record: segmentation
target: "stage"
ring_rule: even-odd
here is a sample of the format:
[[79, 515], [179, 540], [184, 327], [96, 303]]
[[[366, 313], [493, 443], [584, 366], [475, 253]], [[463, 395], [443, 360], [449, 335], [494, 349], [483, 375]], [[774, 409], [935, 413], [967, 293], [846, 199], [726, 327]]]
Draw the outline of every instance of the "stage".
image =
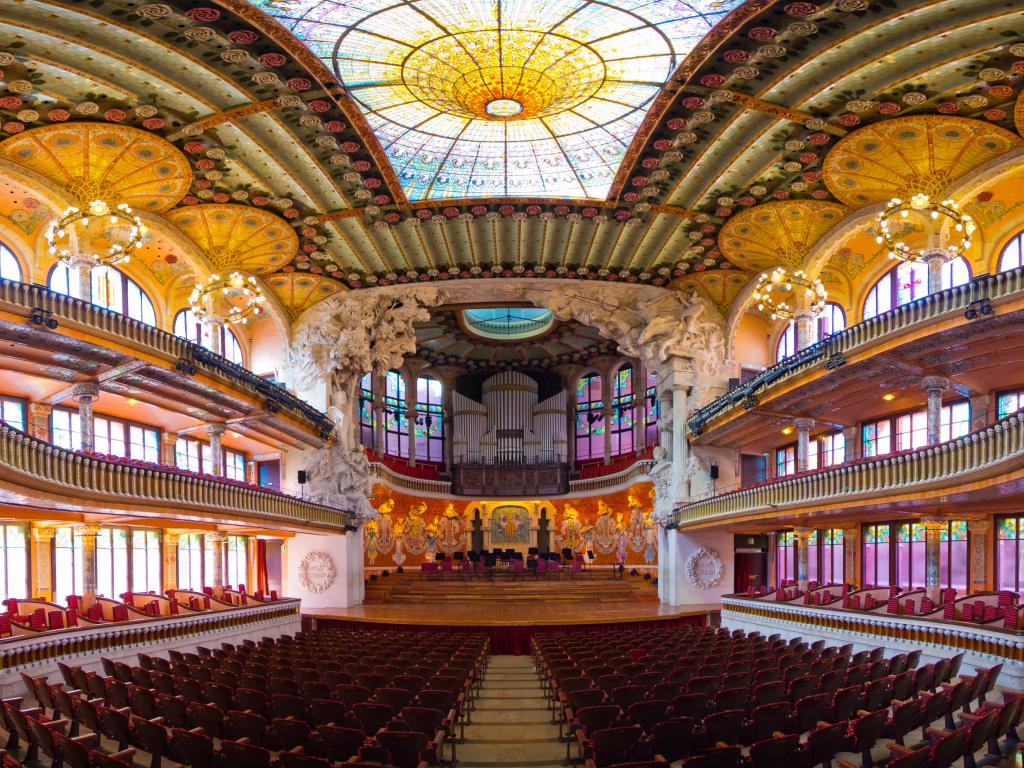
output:
[[516, 581], [494, 580], [431, 580], [408, 574], [376, 580], [368, 587], [366, 604], [350, 608], [319, 608], [303, 610], [304, 625], [355, 627], [366, 625], [386, 625], [414, 631], [486, 631], [491, 637], [492, 652], [500, 654], [522, 654], [530, 652], [530, 639], [537, 631], [592, 632], [625, 632], [681, 625], [717, 623], [721, 605], [714, 603], [671, 607], [659, 603], [655, 586], [636, 577], [613, 579], [609, 577], [551, 580], [528, 578]]

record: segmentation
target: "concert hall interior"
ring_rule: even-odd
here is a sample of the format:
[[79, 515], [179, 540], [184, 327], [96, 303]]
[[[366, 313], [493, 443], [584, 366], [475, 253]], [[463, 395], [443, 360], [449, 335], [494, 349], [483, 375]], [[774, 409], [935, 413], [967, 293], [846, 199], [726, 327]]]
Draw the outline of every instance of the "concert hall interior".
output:
[[1022, 766], [1018, 729], [1024, 717], [1024, 20], [1021, 3], [984, 0], [0, 0], [0, 768], [334, 768], [341, 766], [500, 768], [963, 768]]

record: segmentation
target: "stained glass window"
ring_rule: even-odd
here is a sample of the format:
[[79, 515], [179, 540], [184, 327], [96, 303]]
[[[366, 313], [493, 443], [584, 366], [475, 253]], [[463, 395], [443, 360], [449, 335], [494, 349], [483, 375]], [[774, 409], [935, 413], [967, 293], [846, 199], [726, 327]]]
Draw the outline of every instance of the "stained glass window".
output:
[[442, 396], [443, 390], [441, 382], [431, 377], [418, 377], [417, 382], [417, 401], [414, 428], [417, 460], [440, 463], [444, 463], [444, 420]]
[[18, 281], [22, 281], [22, 270], [18, 259], [6, 244], [0, 242], [0, 278], [5, 280]]
[[[813, 344], [845, 329], [845, 312], [839, 304], [829, 302], [823, 312], [810, 326], [811, 338], [807, 340], [805, 346]], [[778, 341], [776, 352], [776, 362], [797, 353], [797, 320], [790, 320]]]
[[25, 526], [14, 524], [0, 525], [0, 582], [0, 600], [11, 598], [25, 598], [30, 595], [29, 586], [28, 544]]
[[920, 523], [905, 523], [898, 525], [896, 546], [897, 554], [897, 584], [906, 589], [919, 589], [925, 587], [926, 530], [924, 525]]
[[[883, 275], [868, 292], [864, 305], [863, 316], [865, 320], [928, 295], [928, 268], [926, 264], [914, 262], [902, 262]], [[970, 270], [966, 261], [960, 256], [942, 266], [942, 290], [965, 284], [970, 281]]]
[[776, 349], [776, 363], [795, 354], [797, 350], [797, 335], [795, 321], [791, 321], [783, 331], [779, 338]]
[[777, 585], [782, 586], [788, 582], [796, 579], [794, 535], [792, 531], [784, 531], [777, 534], [776, 571]]
[[612, 422], [610, 434], [612, 456], [634, 452], [635, 444], [634, 433], [635, 417], [635, 410], [632, 381], [633, 371], [631, 365], [625, 365], [616, 371], [613, 377], [612, 406]]
[[1019, 391], [999, 394], [997, 401], [997, 419], [1002, 419], [1019, 411], [1024, 409], [1024, 390]]
[[845, 565], [844, 536], [841, 528], [826, 529], [821, 532], [824, 536], [824, 544], [821, 548], [820, 582], [824, 584], [834, 584], [845, 583]]
[[817, 466], [823, 468], [842, 464], [845, 460], [845, 437], [842, 431], [830, 433], [818, 436], [816, 443], [817, 451]]
[[636, 2], [632, 0], [473, 0], [445, 3], [434, 0], [250, 0], [291, 30], [331, 69], [367, 119], [386, 152], [406, 194], [412, 200], [504, 196], [605, 198], [624, 153], [655, 97], [685, 57], [717, 21], [739, 4], [741, 0], [690, 0], [686, 2]]
[[[207, 324], [200, 322], [191, 309], [183, 309], [176, 314], [173, 325], [175, 335], [185, 338], [212, 351], [214, 347], [214, 339], [211, 327]], [[235, 333], [224, 324], [220, 329], [221, 355], [230, 361], [242, 366], [244, 362], [241, 346]]]
[[25, 401], [18, 398], [4, 397], [0, 397], [0, 421], [9, 426], [24, 432], [26, 427], [25, 416]]
[[384, 416], [384, 453], [406, 459], [409, 455], [409, 427], [407, 413], [406, 390], [405, 380], [402, 374], [394, 370], [389, 370], [386, 376], [385, 381]]
[[648, 372], [646, 381], [645, 394], [645, 444], [649, 447], [658, 445], [658, 420], [660, 408], [656, 390], [656, 374]]
[[362, 444], [375, 449], [376, 420], [374, 410], [373, 373], [366, 373], [360, 378], [359, 393], [359, 404], [360, 438]]
[[996, 549], [996, 586], [998, 590], [1024, 591], [1024, 516], [996, 517], [997, 544]]
[[78, 528], [60, 527], [55, 529], [53, 544], [53, 596], [55, 601], [63, 603], [68, 595], [81, 595], [83, 583], [83, 540]]
[[[91, 270], [91, 303], [129, 317], [152, 326], [156, 326], [156, 314], [152, 302], [139, 285], [119, 270], [109, 266], [99, 266]], [[58, 263], [51, 270], [48, 283], [48, 287], [55, 292], [80, 299], [79, 271], [71, 269], [62, 263]]]
[[1001, 252], [999, 262], [999, 271], [1002, 272], [1017, 268], [1024, 265], [1024, 232], [1020, 232], [1011, 239], [1006, 245]]
[[604, 448], [606, 436], [606, 426], [604, 422], [602, 384], [602, 378], [597, 374], [590, 374], [578, 379], [576, 393], [576, 461], [587, 461], [604, 458]]
[[776, 477], [785, 477], [796, 473], [796, 445], [790, 445], [776, 450]]
[[865, 525], [863, 529], [863, 582], [865, 586], [889, 586], [891, 580], [890, 567], [890, 547], [891, 525], [886, 523]]

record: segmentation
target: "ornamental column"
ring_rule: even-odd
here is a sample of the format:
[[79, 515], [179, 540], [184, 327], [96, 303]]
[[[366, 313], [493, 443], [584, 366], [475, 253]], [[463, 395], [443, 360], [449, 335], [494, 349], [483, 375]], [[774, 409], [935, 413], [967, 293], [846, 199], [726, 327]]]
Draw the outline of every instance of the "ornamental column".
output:
[[163, 587], [164, 591], [177, 589], [178, 585], [178, 571], [177, 562], [178, 546], [180, 534], [176, 532], [165, 531], [162, 537]]
[[221, 477], [224, 473], [224, 466], [222, 445], [221, 438], [227, 426], [222, 423], [211, 423], [206, 425], [206, 430], [210, 440], [210, 449], [212, 469], [213, 476]]
[[31, 533], [31, 543], [32, 569], [30, 590], [30, 595], [39, 597], [45, 600], [57, 602], [53, 594], [52, 571], [52, 543], [55, 533], [55, 528], [42, 528], [32, 524]]
[[843, 529], [844, 563], [844, 584], [860, 585], [859, 573], [860, 545], [860, 529], [857, 525]]
[[967, 521], [968, 527], [970, 554], [969, 558], [970, 566], [967, 583], [970, 592], [990, 590], [993, 579], [989, 576], [992, 564], [989, 557], [989, 544], [992, 531], [992, 519], [970, 519]]
[[666, 452], [669, 459], [672, 457], [673, 436], [672, 427], [672, 423], [669, 417], [672, 415], [672, 405], [673, 403], [671, 391], [664, 391], [657, 395], [659, 403], [659, 409], [658, 430], [659, 444]]
[[603, 405], [602, 412], [605, 428], [605, 438], [603, 442], [603, 464], [608, 465], [611, 461], [611, 437], [614, 414], [612, 403], [614, 389], [611, 380], [612, 373], [606, 372], [601, 376], [602, 384], [602, 401]]
[[927, 596], [938, 606], [940, 600], [941, 585], [940, 576], [940, 540], [941, 532], [947, 528], [947, 521], [936, 519], [927, 519], [922, 521], [926, 533], [925, 560], [925, 584]]
[[170, 466], [176, 466], [177, 461], [176, 450], [178, 435], [176, 432], [161, 432], [161, 444], [160, 459], [163, 464]]
[[223, 321], [217, 320], [208, 320], [207, 323], [211, 338], [211, 350], [214, 354], [223, 356], [224, 352], [223, 347]]
[[810, 418], [798, 418], [794, 421], [797, 431], [797, 472], [803, 472], [809, 469], [809, 465], [810, 430], [815, 424], [815, 420]]
[[646, 389], [644, 385], [646, 380], [645, 372], [639, 361], [634, 361], [632, 367], [633, 421], [634, 452], [638, 453], [645, 450], [646, 404]]
[[408, 464], [411, 468], [416, 466], [417, 457], [416, 434], [417, 406], [418, 402], [417, 383], [417, 375], [411, 374], [407, 382], [406, 389], [406, 413], [408, 429]]
[[991, 404], [991, 397], [987, 394], [972, 395], [969, 399], [970, 421], [970, 431], [974, 432], [985, 428], [989, 423], [989, 415]]
[[930, 446], [939, 445], [941, 436], [941, 425], [942, 395], [949, 385], [948, 379], [936, 376], [927, 376], [922, 379], [922, 389], [927, 393], [927, 444]]
[[82, 578], [83, 607], [87, 608], [95, 602], [98, 576], [97, 569], [97, 535], [103, 527], [97, 524], [85, 524], [76, 527], [75, 534], [80, 536], [82, 541]]
[[93, 264], [90, 260], [80, 261], [76, 259], [72, 261], [68, 268], [70, 273], [71, 269], [77, 273], [79, 289], [78, 291], [80, 299], [86, 302], [92, 303], [92, 284], [91, 277]]
[[813, 529], [801, 527], [793, 530], [796, 548], [797, 560], [797, 580], [798, 588], [802, 591], [807, 591], [809, 583], [809, 538]]
[[81, 450], [85, 452], [93, 452], [95, 443], [93, 417], [93, 404], [99, 393], [99, 385], [95, 382], [85, 382], [74, 386], [73, 397], [78, 401], [80, 421]]
[[814, 319], [811, 313], [805, 309], [796, 313], [794, 321], [795, 325], [796, 347], [797, 351], [802, 350], [812, 345], [815, 341], [813, 337]]
[[28, 406], [28, 418], [27, 429], [29, 434], [35, 438], [47, 442], [51, 442], [50, 425], [52, 410], [52, 406], [46, 403], [32, 402]]
[[928, 294], [930, 295], [938, 292], [942, 290], [942, 274], [943, 266], [951, 259], [951, 254], [945, 250], [940, 249], [931, 251], [924, 255], [924, 261], [928, 268], [927, 279]]
[[843, 428], [844, 444], [844, 462], [854, 461], [860, 457], [860, 440], [859, 427], [855, 425]]
[[224, 548], [227, 537], [225, 533], [217, 531], [206, 534], [206, 541], [211, 544], [213, 573], [212, 576], [212, 586], [215, 588], [223, 588], [225, 576], [224, 573]]

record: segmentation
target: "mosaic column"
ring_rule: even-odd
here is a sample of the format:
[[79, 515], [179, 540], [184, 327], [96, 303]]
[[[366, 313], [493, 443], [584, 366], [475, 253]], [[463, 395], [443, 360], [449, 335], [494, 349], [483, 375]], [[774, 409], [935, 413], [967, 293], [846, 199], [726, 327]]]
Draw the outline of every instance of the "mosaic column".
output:
[[93, 265], [91, 261], [73, 261], [69, 266], [69, 270], [75, 270], [78, 276], [79, 290], [79, 294], [78, 298], [86, 302], [92, 302], [92, 284], [91, 277]]
[[988, 519], [970, 519], [967, 521], [968, 527], [970, 554], [970, 568], [968, 576], [968, 586], [971, 592], [993, 590], [994, 585], [989, 573], [992, 565], [989, 558], [990, 544], [992, 533], [992, 521]]
[[860, 554], [860, 529], [856, 526], [843, 529], [844, 547], [844, 583], [860, 586], [860, 580], [858, 575], [860, 572], [859, 564]]
[[373, 441], [373, 450], [380, 454], [384, 454], [385, 408], [385, 396], [386, 388], [381, 376], [371, 373], [371, 387], [374, 395], [373, 402], [373, 412], [374, 416], [373, 427], [374, 432]]
[[809, 582], [809, 539], [812, 532], [811, 528], [795, 528], [793, 532], [797, 551], [797, 580], [798, 586], [801, 591], [807, 591]]
[[800, 472], [806, 471], [809, 467], [810, 430], [815, 424], [814, 419], [806, 418], [799, 418], [794, 420], [794, 424], [797, 430], [797, 471]]
[[222, 444], [222, 435], [226, 429], [226, 425], [222, 423], [211, 423], [206, 425], [206, 430], [210, 440], [210, 448], [212, 471], [212, 475], [219, 477], [224, 475], [224, 466]]
[[212, 563], [213, 567], [212, 582], [212, 586], [216, 588], [220, 588], [224, 586], [224, 547], [228, 536], [222, 532], [206, 533], [206, 541], [212, 545]]
[[766, 582], [770, 588], [776, 588], [779, 586], [777, 577], [778, 531], [770, 531], [768, 534], [768, 555], [767, 559], [768, 567]]
[[[31, 555], [32, 559], [31, 590], [30, 594], [43, 600], [54, 601], [52, 577], [52, 543], [55, 533], [55, 528], [44, 528], [33, 525], [31, 529]], [[60, 596], [62, 601], [64, 596]]]
[[73, 397], [78, 401], [81, 430], [81, 450], [85, 452], [93, 452], [95, 444], [93, 416], [93, 403], [99, 394], [99, 385], [94, 382], [86, 382], [74, 386]]
[[224, 355], [223, 344], [223, 321], [209, 320], [208, 325], [211, 338], [211, 351], [215, 354], [220, 355]]
[[82, 587], [84, 607], [88, 607], [94, 602], [97, 588], [97, 535], [103, 527], [97, 524], [85, 524], [76, 527], [75, 533], [81, 537], [82, 543], [82, 572], [83, 576]]
[[936, 250], [925, 255], [925, 262], [928, 268], [927, 282], [929, 295], [942, 291], [942, 271], [943, 267], [950, 259], [951, 254], [943, 250]]
[[991, 397], [987, 394], [972, 395], [969, 400], [970, 418], [970, 429], [972, 432], [981, 430], [988, 426], [990, 417]]
[[604, 452], [603, 463], [607, 465], [611, 462], [611, 436], [614, 414], [611, 401], [613, 397], [612, 374], [607, 373], [601, 376], [602, 384], [602, 396], [603, 406], [602, 413], [604, 426], [605, 428], [603, 446]]
[[860, 457], [860, 431], [857, 425], [843, 428], [844, 444], [844, 461], [848, 462], [855, 460]]
[[935, 376], [927, 376], [922, 379], [922, 389], [927, 393], [927, 444], [930, 446], [939, 445], [941, 436], [941, 423], [942, 395], [949, 385], [947, 378]]
[[161, 462], [169, 466], [175, 466], [177, 462], [176, 447], [178, 436], [177, 432], [163, 432], [161, 435], [161, 455], [160, 453]]
[[934, 519], [921, 521], [926, 533], [925, 560], [925, 583], [927, 596], [937, 605], [940, 601], [941, 584], [940, 579], [940, 540], [941, 532], [946, 529], [947, 521]]
[[177, 562], [178, 546], [180, 534], [164, 531], [162, 538], [163, 584], [164, 590], [172, 590], [177, 589], [178, 583], [178, 573]]
[[416, 425], [418, 397], [417, 388], [417, 377], [414, 375], [409, 375], [406, 387], [406, 414], [408, 426], [408, 465], [415, 468], [417, 459], [416, 434]]
[[30, 435], [35, 438], [49, 443], [51, 439], [50, 432], [50, 422], [52, 411], [52, 406], [45, 403], [31, 402], [28, 406], [28, 419], [27, 428]]
[[809, 347], [814, 341], [812, 336], [814, 319], [809, 311], [799, 311], [795, 317], [796, 347], [798, 351]]
[[646, 377], [640, 363], [636, 361], [632, 365], [633, 418], [634, 450], [638, 453], [645, 449], [645, 436], [646, 392]]

